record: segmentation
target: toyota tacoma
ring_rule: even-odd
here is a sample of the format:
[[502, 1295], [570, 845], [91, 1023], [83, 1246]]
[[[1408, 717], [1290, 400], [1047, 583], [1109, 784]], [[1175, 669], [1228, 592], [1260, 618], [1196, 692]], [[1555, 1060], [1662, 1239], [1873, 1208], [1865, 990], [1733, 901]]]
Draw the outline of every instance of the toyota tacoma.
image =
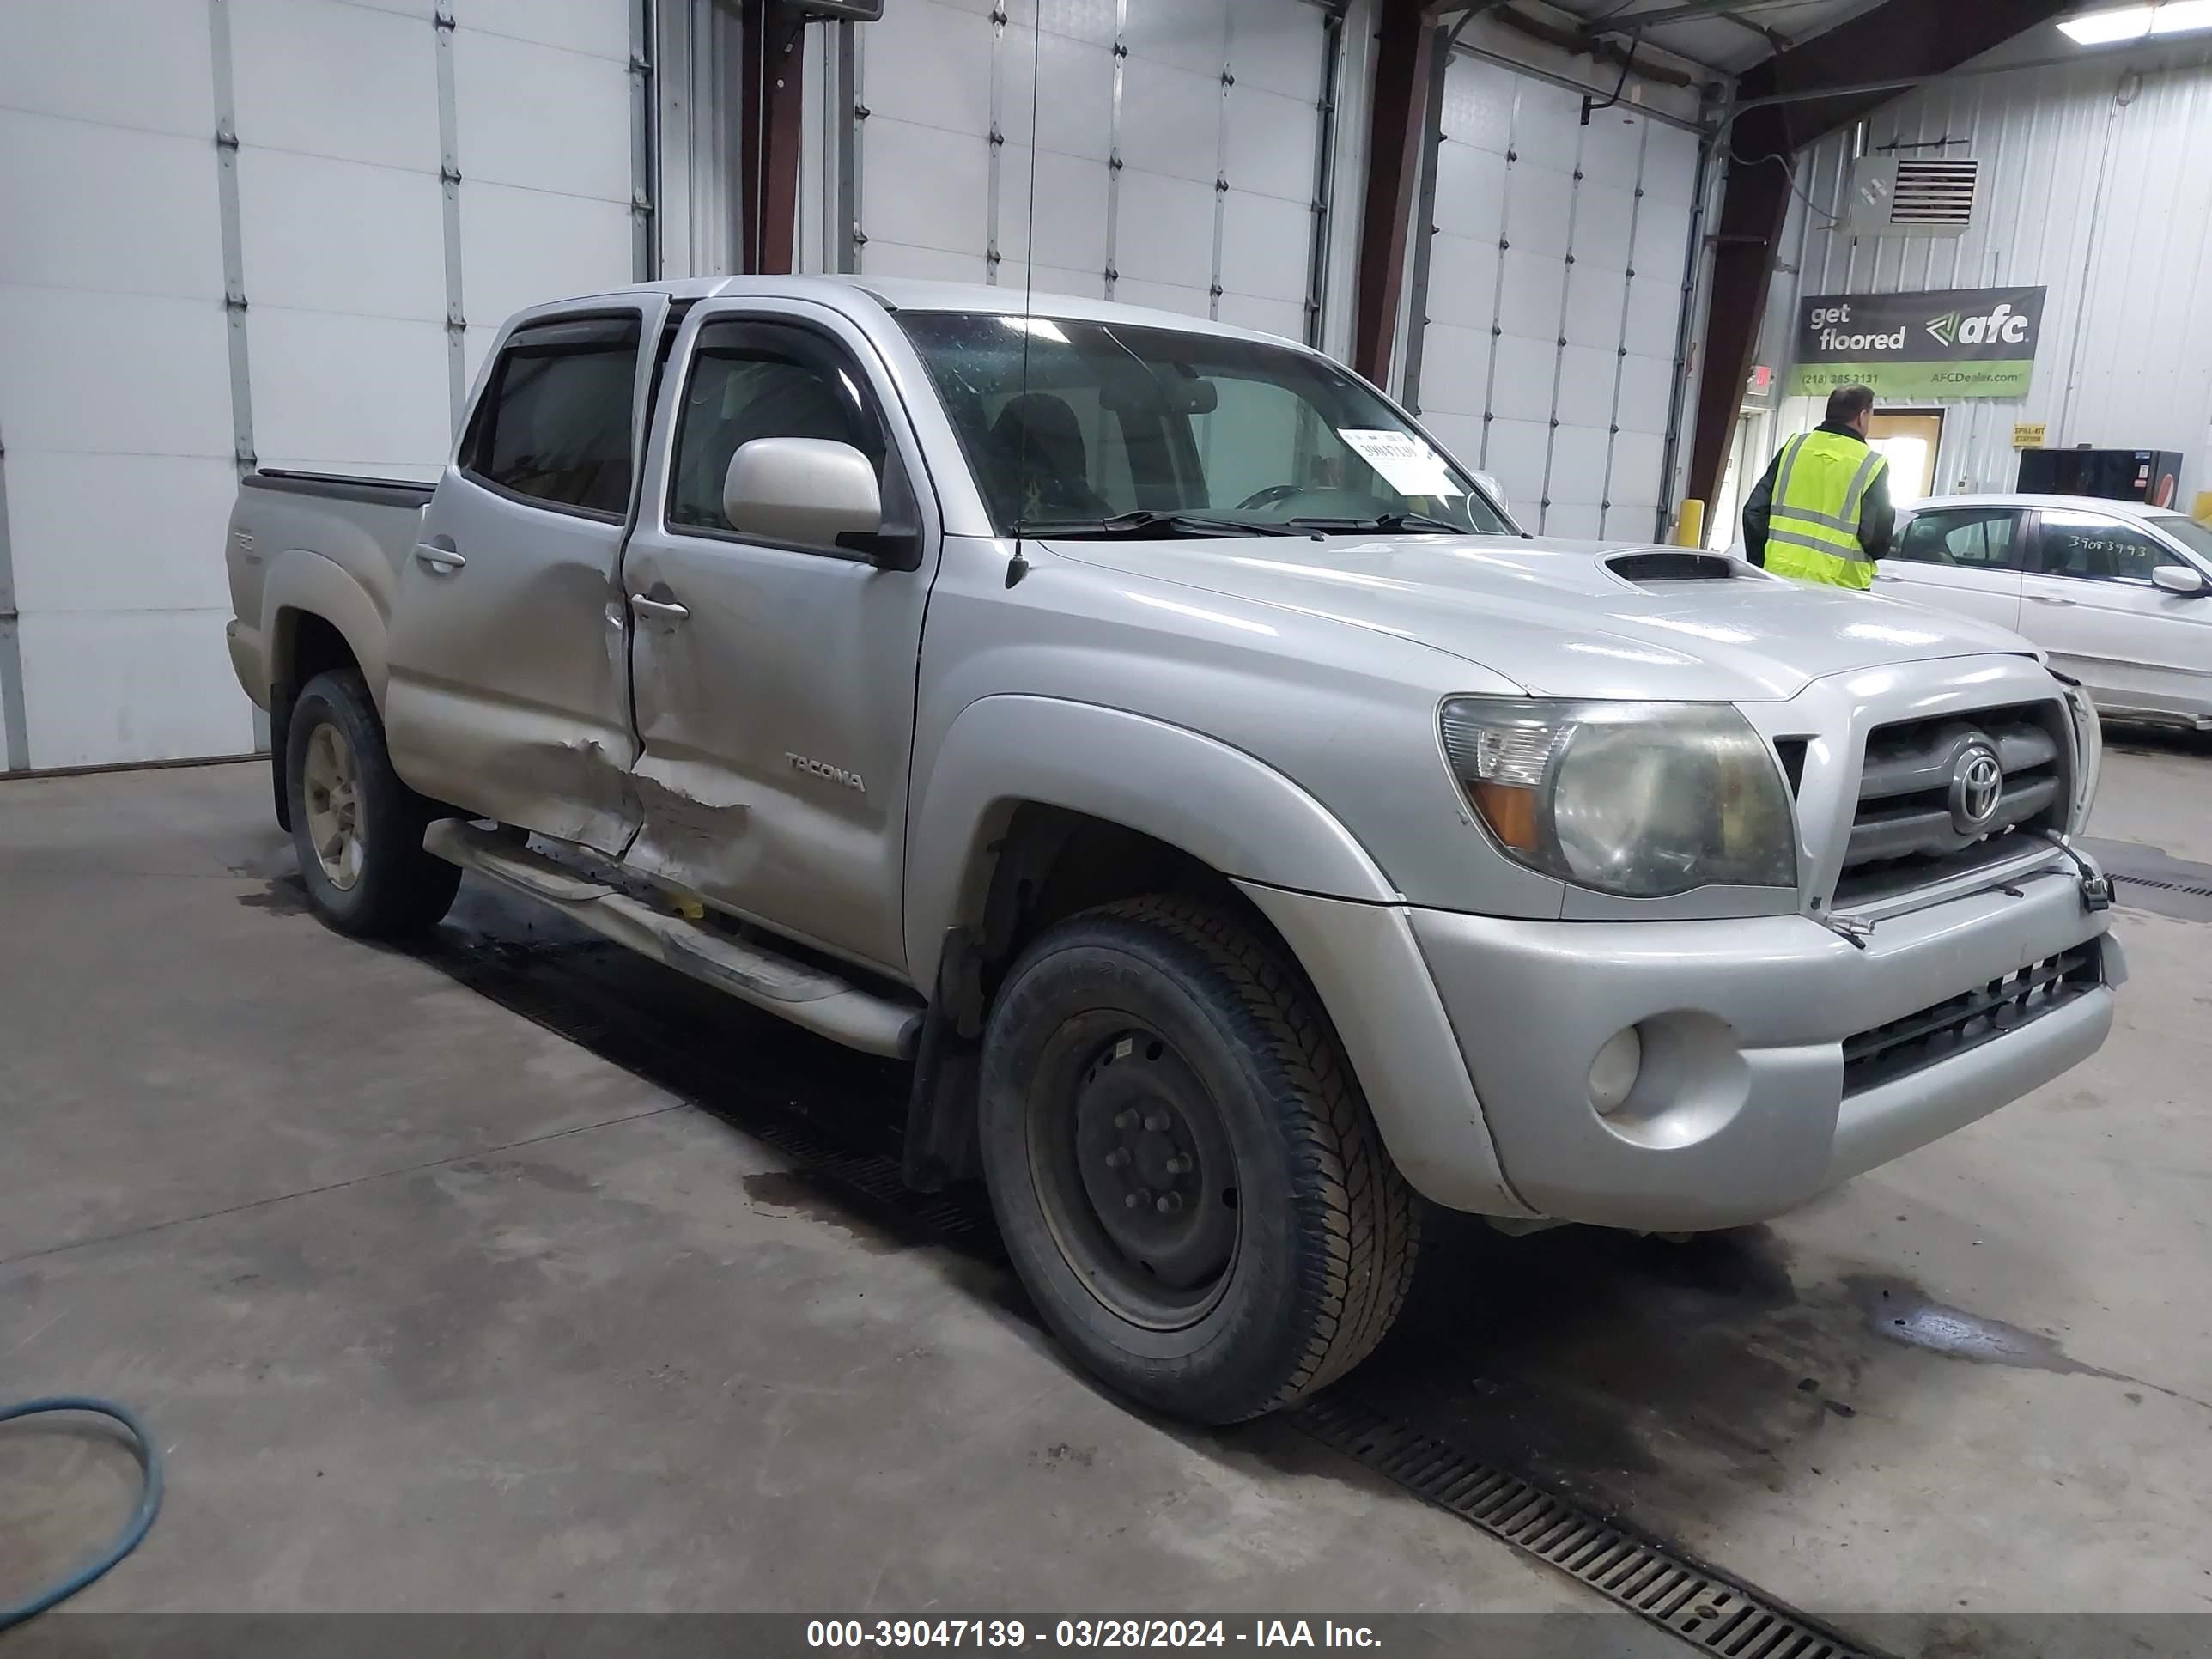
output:
[[1799, 587], [1721, 554], [1525, 536], [1490, 489], [1388, 398], [1324, 356], [1281, 339], [1112, 304], [936, 284], [793, 276], [648, 284], [530, 309], [501, 331], [435, 485], [272, 471], [244, 478], [228, 542], [236, 672], [272, 723], [276, 797], [315, 911], [342, 933], [387, 936], [436, 924], [465, 870], [831, 1041], [912, 1062], [905, 1170], [920, 1188], [980, 1177], [1036, 1308], [1085, 1366], [1133, 1398], [1194, 1419], [1224, 1423], [1287, 1405], [1349, 1370], [1382, 1338], [1407, 1293], [1427, 1204], [1526, 1230], [1564, 1221], [1673, 1234], [1757, 1222], [1982, 1116], [2086, 1060], [2106, 1037], [2123, 971], [2104, 878], [2075, 842], [2094, 798], [2100, 744], [2090, 702], [2012, 633], [1868, 594]]

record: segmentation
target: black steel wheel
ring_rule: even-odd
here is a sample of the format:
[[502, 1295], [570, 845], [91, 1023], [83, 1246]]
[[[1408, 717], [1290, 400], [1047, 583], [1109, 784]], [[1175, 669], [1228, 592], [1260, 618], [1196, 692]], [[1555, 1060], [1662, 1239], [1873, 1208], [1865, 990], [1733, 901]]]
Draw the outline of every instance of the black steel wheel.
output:
[[1195, 901], [1163, 896], [1126, 902], [1069, 919], [1033, 942], [1001, 986], [987, 1028], [979, 1117], [985, 1173], [1009, 1255], [1042, 1314], [1079, 1360], [1113, 1387], [1159, 1409], [1205, 1422], [1231, 1422], [1287, 1406], [1351, 1369], [1382, 1338], [1403, 1301], [1417, 1246], [1416, 1202], [1388, 1158], [1331, 1027], [1304, 979], [1272, 940], [1231, 912]]
[[1068, 1022], [1055, 1036], [1047, 1063], [1055, 1074], [1045, 1087], [1030, 1092], [1030, 1171], [1054, 1243], [1101, 1302], [1120, 1317], [1148, 1328], [1170, 1331], [1193, 1324], [1217, 1304], [1229, 1281], [1239, 1237], [1237, 1163], [1220, 1110], [1194, 1072], [1157, 1032], [1105, 1012]]

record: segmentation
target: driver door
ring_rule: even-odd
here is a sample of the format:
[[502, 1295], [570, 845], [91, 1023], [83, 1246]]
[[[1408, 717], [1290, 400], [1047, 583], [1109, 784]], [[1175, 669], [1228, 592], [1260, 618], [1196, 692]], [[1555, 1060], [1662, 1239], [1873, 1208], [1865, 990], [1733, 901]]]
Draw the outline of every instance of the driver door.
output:
[[[901, 884], [917, 666], [924, 607], [937, 562], [937, 524], [919, 453], [888, 376], [865, 333], [839, 314], [801, 302], [738, 301], [698, 306], [687, 319], [665, 374], [647, 502], [623, 557], [622, 583], [635, 622], [630, 660], [640, 756], [631, 775], [643, 820], [625, 864], [794, 939], [903, 975]], [[779, 544], [737, 532], [723, 513], [723, 483], [732, 456], [747, 441], [770, 438], [827, 439], [857, 447], [876, 469], [887, 539], [901, 541], [915, 568], [845, 548]]]

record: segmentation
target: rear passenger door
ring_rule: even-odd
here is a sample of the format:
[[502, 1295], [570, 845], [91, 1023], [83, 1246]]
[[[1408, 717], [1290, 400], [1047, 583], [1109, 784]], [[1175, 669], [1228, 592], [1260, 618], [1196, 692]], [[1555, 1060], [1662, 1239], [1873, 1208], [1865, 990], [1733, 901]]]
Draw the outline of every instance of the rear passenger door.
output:
[[2055, 666], [2087, 684], [2100, 708], [2109, 712], [2195, 717], [2212, 703], [2212, 605], [2203, 596], [2177, 594], [2156, 586], [2151, 574], [2161, 564], [2191, 568], [2190, 560], [2146, 528], [2087, 507], [2079, 510], [2049, 508], [2037, 514], [2036, 555], [2026, 580], [2022, 631], [2049, 652]]
[[1887, 596], [1919, 603], [2013, 629], [2020, 627], [2025, 514], [2021, 509], [2000, 507], [1933, 508], [1915, 513], [1903, 529], [1890, 555], [1879, 562], [1875, 579]]
[[641, 345], [657, 338], [666, 301], [656, 294], [554, 313], [524, 313], [499, 346], [458, 450], [426, 512], [416, 545], [398, 575], [389, 633], [388, 743], [395, 769], [414, 788], [477, 814], [618, 854], [633, 825], [626, 772], [635, 757], [627, 696], [627, 615], [617, 579], [630, 509], [653, 355]]

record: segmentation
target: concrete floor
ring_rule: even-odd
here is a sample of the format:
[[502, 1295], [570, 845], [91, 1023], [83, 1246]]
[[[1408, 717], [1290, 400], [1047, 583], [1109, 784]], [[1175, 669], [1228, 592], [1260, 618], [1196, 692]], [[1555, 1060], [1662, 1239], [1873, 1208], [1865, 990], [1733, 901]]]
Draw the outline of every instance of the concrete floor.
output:
[[[1203, 1436], [1134, 1415], [1068, 1371], [998, 1269], [881, 1227], [695, 1099], [769, 1096], [815, 1115], [883, 1110], [896, 1079], [625, 960], [609, 962], [471, 892], [451, 933], [568, 983], [584, 1043], [514, 1014], [429, 961], [343, 941], [304, 915], [258, 768], [228, 767], [0, 783], [0, 1400], [61, 1389], [129, 1399], [157, 1425], [169, 1462], [169, 1504], [147, 1546], [75, 1605], [110, 1610], [860, 1609], [1590, 1610], [1589, 1593], [1274, 1424]], [[2118, 917], [2135, 969], [2115, 1038], [2091, 1065], [2003, 1113], [1766, 1227], [1676, 1246], [1571, 1230], [1516, 1240], [1447, 1224], [1403, 1330], [1359, 1380], [1364, 1396], [1472, 1450], [1551, 1480], [1848, 1628], [1890, 1613], [2212, 1612], [2212, 1127], [2204, 1115], [2206, 923], [2128, 908]], [[100, 1434], [18, 1426], [0, 1431], [0, 1602], [89, 1548], [128, 1504], [131, 1466]], [[2212, 753], [2189, 741], [2117, 744], [2096, 833], [2190, 866], [2212, 863]], [[684, 1023], [693, 1086], [678, 1097], [598, 1001], [617, 977], [630, 1005]]]

